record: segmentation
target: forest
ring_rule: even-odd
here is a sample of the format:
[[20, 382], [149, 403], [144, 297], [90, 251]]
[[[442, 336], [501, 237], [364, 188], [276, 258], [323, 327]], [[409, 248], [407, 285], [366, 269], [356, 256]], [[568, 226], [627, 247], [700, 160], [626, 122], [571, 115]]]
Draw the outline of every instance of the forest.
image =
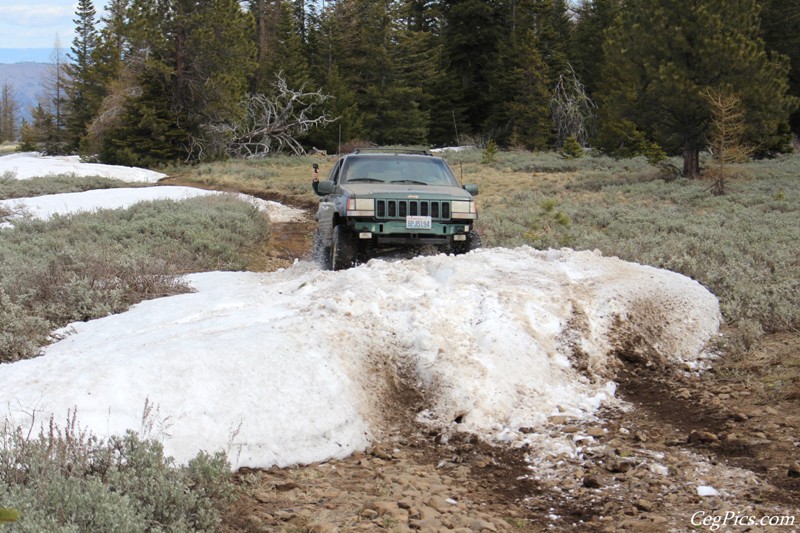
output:
[[37, 148], [49, 153], [77, 153], [106, 163], [145, 166], [211, 161], [233, 157], [263, 157], [279, 152], [302, 153], [313, 148], [332, 152], [363, 144], [436, 146], [492, 143], [507, 149], [584, 151], [590, 149], [614, 156], [645, 155], [653, 161], [671, 155], [683, 156], [683, 176], [697, 177], [701, 151], [734, 147], [736, 157], [764, 156], [787, 151], [800, 130], [800, 0], [586, 0], [578, 3], [554, 0], [111, 0], [100, 16], [92, 0], [79, 0], [74, 18], [76, 35], [68, 49], [55, 48], [46, 94], [17, 133], [24, 149]]

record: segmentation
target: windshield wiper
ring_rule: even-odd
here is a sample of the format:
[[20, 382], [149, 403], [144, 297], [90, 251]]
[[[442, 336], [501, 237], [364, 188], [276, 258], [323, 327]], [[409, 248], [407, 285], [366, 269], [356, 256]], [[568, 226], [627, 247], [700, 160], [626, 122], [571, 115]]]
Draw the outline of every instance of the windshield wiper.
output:
[[373, 178], [352, 178], [354, 179], [350, 179], [346, 180], [346, 183], [361, 182], [381, 183], [385, 183], [384, 181], [379, 179]]
[[428, 185], [428, 184], [429, 183], [415, 180], [394, 180], [390, 182], [393, 183], [407, 183], [411, 184]]

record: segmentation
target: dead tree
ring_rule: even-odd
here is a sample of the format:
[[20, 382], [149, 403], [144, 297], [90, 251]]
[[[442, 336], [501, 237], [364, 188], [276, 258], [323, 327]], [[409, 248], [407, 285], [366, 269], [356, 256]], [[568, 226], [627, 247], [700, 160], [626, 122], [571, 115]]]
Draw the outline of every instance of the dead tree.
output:
[[258, 94], [250, 94], [241, 103], [240, 119], [236, 121], [206, 126], [216, 143], [224, 143], [225, 151], [231, 156], [241, 158], [257, 158], [280, 152], [291, 152], [298, 156], [306, 152], [297, 139], [315, 127], [324, 126], [336, 120], [317, 109], [332, 96], [324, 94], [319, 90], [307, 93], [304, 85], [298, 90], [289, 89], [283, 76], [279, 73], [272, 95]]
[[742, 141], [745, 131], [745, 112], [740, 97], [734, 93], [708, 90], [706, 94], [712, 116], [708, 145], [715, 165], [706, 172], [706, 177], [713, 180], [710, 189], [714, 195], [723, 195], [725, 191], [725, 182], [730, 173], [729, 165], [746, 162], [750, 157], [754, 148]]
[[557, 132], [559, 146], [563, 146], [564, 141], [570, 137], [574, 137], [582, 146], [586, 146], [594, 124], [596, 106], [586, 93], [584, 87], [580, 82], [571, 66], [568, 73], [561, 74], [551, 97], [550, 106], [551, 116]]

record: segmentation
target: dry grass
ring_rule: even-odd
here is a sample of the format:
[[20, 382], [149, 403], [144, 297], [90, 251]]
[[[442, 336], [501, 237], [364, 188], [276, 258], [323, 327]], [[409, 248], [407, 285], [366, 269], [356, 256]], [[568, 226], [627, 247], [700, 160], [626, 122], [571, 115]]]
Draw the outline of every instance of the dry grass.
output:
[[0, 156], [6, 155], [12, 153], [16, 152], [19, 143], [13, 142], [4, 142], [0, 144]]

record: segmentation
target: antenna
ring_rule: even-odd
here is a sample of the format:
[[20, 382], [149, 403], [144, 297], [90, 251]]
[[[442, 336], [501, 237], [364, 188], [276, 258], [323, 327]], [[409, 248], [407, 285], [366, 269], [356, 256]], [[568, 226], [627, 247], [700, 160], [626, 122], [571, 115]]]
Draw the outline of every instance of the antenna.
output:
[[[457, 146], [459, 149], [461, 145], [459, 136], [454, 112], [451, 108], [451, 112], [454, 126], [456, 136]], [[460, 178], [461, 182], [463, 186], [463, 162], [462, 158], [460, 154], [460, 150], [458, 150], [459, 154]]]

